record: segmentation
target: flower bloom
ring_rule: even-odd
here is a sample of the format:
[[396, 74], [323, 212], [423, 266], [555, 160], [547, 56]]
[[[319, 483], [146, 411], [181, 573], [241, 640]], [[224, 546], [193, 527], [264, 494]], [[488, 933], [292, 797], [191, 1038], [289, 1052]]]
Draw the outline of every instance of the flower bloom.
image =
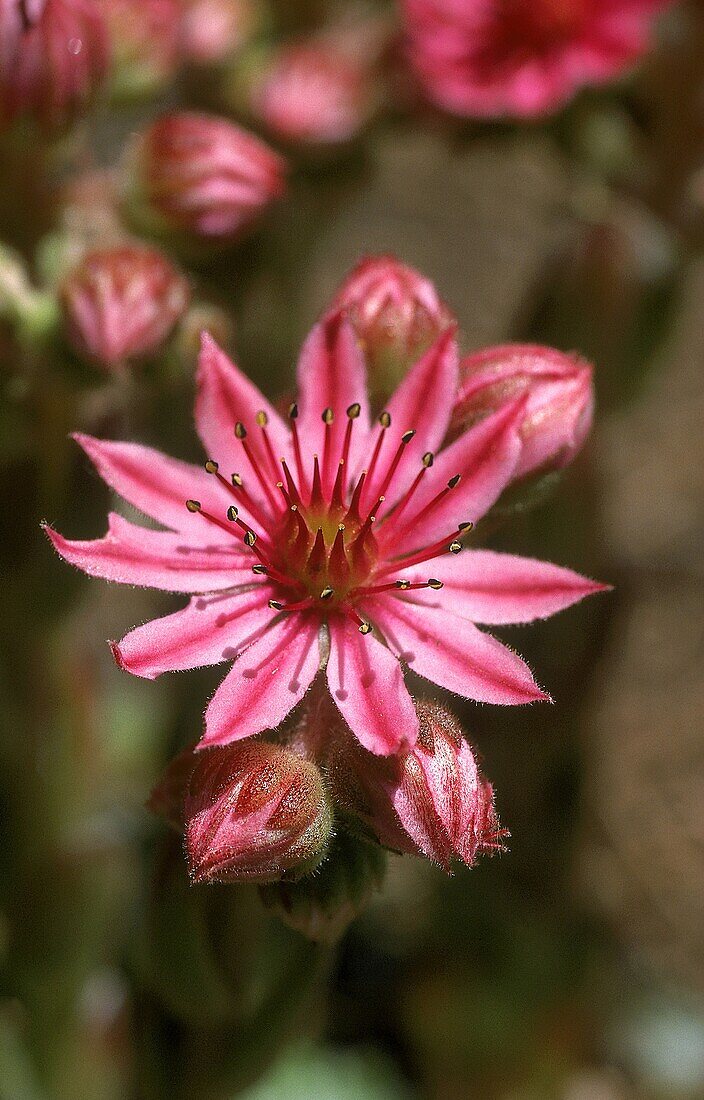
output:
[[323, 145], [343, 143], [355, 137], [366, 121], [369, 113], [368, 71], [346, 52], [337, 48], [329, 41], [311, 42], [281, 48], [276, 52], [251, 92], [251, 110], [273, 135], [290, 142]]
[[155, 353], [164, 342], [187, 306], [189, 295], [188, 283], [160, 252], [142, 245], [128, 244], [89, 252], [63, 282], [60, 297], [69, 340], [80, 353], [108, 369], [120, 369], [127, 361]]
[[108, 73], [110, 56], [108, 35], [102, 14], [92, 0], [4, 0], [0, 16], [0, 124], [6, 125], [18, 116], [27, 114], [36, 119], [45, 131], [52, 131], [62, 128], [84, 109]]
[[419, 721], [418, 739], [413, 749], [402, 757], [387, 759], [372, 756], [359, 747], [345, 742], [343, 733], [337, 740], [344, 746], [331, 758], [330, 772], [335, 798], [354, 818], [360, 819], [383, 845], [402, 852], [422, 854], [449, 871], [453, 860], [459, 859], [471, 868], [480, 852], [500, 850], [503, 833], [499, 826], [494, 806], [493, 788], [480, 774], [472, 750], [464, 737], [457, 719], [444, 707], [434, 702], [418, 701], [416, 705]]
[[435, 455], [447, 433], [458, 383], [458, 354], [454, 330], [443, 333], [408, 373], [376, 422], [370, 418], [363, 357], [349, 320], [334, 314], [315, 326], [305, 342], [298, 364], [299, 400], [284, 419], [206, 334], [199, 363], [196, 423], [208, 457], [204, 470], [138, 445], [76, 437], [107, 482], [120, 496], [167, 528], [148, 531], [113, 514], [104, 539], [72, 543], [50, 528], [46, 532], [61, 556], [88, 572], [111, 580], [194, 594], [187, 608], [133, 630], [113, 650], [119, 666], [140, 677], [154, 678], [165, 672], [235, 660], [209, 704], [201, 746], [226, 744], [277, 727], [304, 695], [323, 666], [331, 698], [364, 747], [380, 755], [410, 750], [417, 740], [419, 721], [402, 673], [404, 665], [451, 692], [482, 702], [517, 705], [547, 698], [520, 657], [474, 624], [522, 623], [553, 614], [604, 586], [554, 565], [480, 549], [462, 551], [473, 522], [480, 520], [514, 476], [520, 458], [524, 397], [503, 406]]
[[515, 475], [518, 479], [534, 471], [561, 468], [571, 462], [581, 448], [591, 428], [594, 400], [591, 366], [575, 356], [537, 345], [513, 344], [489, 348], [465, 357], [460, 364], [460, 381], [452, 422], [457, 431], [463, 431], [521, 395], [526, 397], [523, 421], [520, 428], [522, 451]]
[[158, 90], [175, 75], [180, 59], [180, 0], [98, 0], [97, 5], [103, 13], [109, 30], [113, 51], [113, 70], [112, 91], [118, 97], [130, 98], [148, 95]]
[[309, 873], [322, 858], [332, 830], [332, 817], [321, 774], [316, 766], [287, 749], [267, 742], [252, 740], [243, 744], [212, 750], [198, 756], [187, 789], [184, 806], [186, 848], [191, 875], [194, 882], [274, 881], [283, 877]]
[[285, 162], [262, 141], [228, 120], [199, 112], [182, 111], [168, 114], [156, 120], [137, 141], [130, 165], [135, 177], [132, 183], [137, 203], [144, 203], [148, 212], [161, 221], [166, 230], [180, 230], [202, 239], [232, 239], [248, 228], [285, 189]]
[[181, 23], [181, 51], [186, 60], [194, 64], [218, 64], [234, 54], [247, 42], [256, 29], [261, 17], [257, 10], [254, 0], [185, 0]]
[[604, 83], [615, 78], [648, 49], [654, 14], [668, 6], [671, 0], [475, 0], [402, 0], [409, 59], [430, 101], [459, 116], [482, 118], [506, 116], [533, 117], [553, 112], [570, 99], [581, 86]]

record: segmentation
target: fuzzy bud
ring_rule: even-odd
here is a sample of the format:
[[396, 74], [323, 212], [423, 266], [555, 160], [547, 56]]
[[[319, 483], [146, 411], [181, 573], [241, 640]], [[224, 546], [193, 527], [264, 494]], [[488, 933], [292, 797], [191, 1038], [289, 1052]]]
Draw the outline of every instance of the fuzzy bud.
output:
[[31, 116], [47, 134], [60, 130], [83, 112], [108, 73], [110, 58], [108, 32], [101, 12], [93, 0], [3, 0], [0, 10], [0, 126], [7, 126], [17, 117]]
[[194, 882], [271, 882], [284, 878], [295, 878], [310, 872], [323, 858], [332, 830], [332, 815], [321, 773], [315, 765], [281, 746], [258, 740], [248, 740], [229, 746], [201, 752], [191, 777], [185, 801], [186, 846], [191, 876]]
[[439, 297], [433, 283], [389, 254], [364, 258], [344, 280], [333, 302], [333, 309], [346, 311], [364, 348], [373, 388], [378, 395], [386, 397], [394, 390], [407, 370], [429, 349], [441, 332], [457, 322], [449, 308]]
[[160, 234], [180, 233], [200, 241], [228, 242], [242, 235], [285, 190], [285, 162], [259, 139], [226, 119], [199, 112], [182, 111], [165, 115], [155, 121], [138, 139], [129, 156], [127, 186], [130, 211], [137, 220]]
[[163, 88], [175, 75], [180, 61], [180, 0], [94, 0], [102, 12], [109, 30], [113, 53], [112, 90], [113, 97], [119, 100], [128, 100], [148, 97]]
[[89, 252], [64, 280], [60, 290], [60, 297], [68, 338], [79, 353], [109, 370], [119, 370], [130, 360], [149, 356], [158, 352], [187, 306], [189, 295], [188, 283], [160, 252], [141, 245], [130, 244]]
[[520, 478], [539, 470], [559, 469], [570, 463], [582, 447], [591, 428], [594, 400], [591, 366], [578, 358], [547, 347], [515, 344], [489, 348], [468, 356], [460, 364], [460, 383], [451, 426], [452, 434], [459, 434], [506, 403], [522, 395], [527, 397], [525, 416], [521, 429], [523, 447], [515, 477]]
[[400, 852], [422, 854], [448, 871], [455, 859], [471, 867], [481, 852], [500, 849], [502, 835], [494, 809], [493, 790], [480, 774], [471, 748], [464, 737], [460, 725], [448, 710], [434, 702], [418, 701], [416, 705], [420, 722], [420, 733], [415, 747], [402, 758], [379, 758], [349, 743], [338, 753], [330, 768], [334, 794], [346, 811], [385, 846]]

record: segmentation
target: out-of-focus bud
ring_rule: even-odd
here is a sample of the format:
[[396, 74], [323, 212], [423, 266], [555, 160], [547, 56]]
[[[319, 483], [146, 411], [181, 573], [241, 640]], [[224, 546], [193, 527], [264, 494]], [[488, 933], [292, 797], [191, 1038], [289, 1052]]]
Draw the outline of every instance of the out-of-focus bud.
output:
[[176, 233], [203, 242], [228, 242], [242, 235], [285, 190], [285, 162], [258, 138], [225, 119], [198, 112], [176, 112], [159, 118], [138, 138], [128, 158], [127, 200], [129, 211], [137, 222], [163, 236]]
[[380, 888], [383, 882], [386, 861], [385, 854], [379, 847], [342, 831], [337, 836], [324, 862], [316, 872], [296, 883], [279, 882], [260, 887], [260, 894], [265, 905], [276, 913], [284, 922], [310, 939], [318, 942], [333, 943], [339, 939], [349, 925], [365, 908], [374, 892]]
[[471, 867], [481, 852], [500, 850], [503, 833], [499, 826], [494, 807], [493, 790], [480, 774], [473, 753], [453, 715], [436, 702], [418, 701], [416, 705], [420, 722], [420, 733], [414, 749], [402, 758], [379, 758], [347, 741], [329, 765], [334, 796], [352, 817], [360, 820], [383, 845], [401, 852], [421, 853], [448, 871], [456, 858]]
[[439, 297], [434, 284], [414, 269], [402, 263], [393, 256], [383, 255], [364, 258], [344, 281], [333, 302], [333, 310], [346, 310], [364, 348], [373, 392], [376, 397], [385, 398], [394, 390], [410, 366], [427, 351], [441, 332], [457, 322], [450, 309]]
[[525, 419], [521, 429], [523, 447], [515, 477], [519, 478], [538, 470], [559, 469], [571, 462], [583, 445], [591, 427], [594, 401], [591, 366], [577, 357], [547, 347], [515, 344], [488, 348], [467, 357], [461, 363], [461, 378], [450, 431], [458, 433], [520, 395], [527, 396]]
[[344, 50], [337, 48], [334, 40], [322, 39], [280, 47], [262, 66], [249, 91], [249, 107], [254, 117], [276, 137], [288, 143], [321, 146], [339, 145], [350, 141], [359, 133], [370, 117], [372, 106], [371, 80], [367, 65], [360, 62]]
[[61, 285], [60, 296], [68, 338], [78, 352], [109, 370], [121, 370], [128, 361], [152, 355], [158, 351], [185, 310], [189, 297], [188, 283], [159, 251], [137, 244], [129, 244], [111, 248], [89, 252], [69, 274]]
[[332, 815], [322, 775], [316, 765], [281, 746], [257, 740], [248, 741], [202, 752], [191, 776], [185, 802], [186, 846], [191, 876], [194, 882], [276, 881], [284, 877], [294, 879], [313, 870], [324, 856], [332, 828]]
[[218, 65], [237, 54], [250, 40], [259, 27], [262, 20], [261, 8], [256, 7], [254, 0], [185, 0], [181, 23], [181, 51], [185, 60], [195, 65]]
[[162, 818], [179, 831], [183, 831], [185, 823], [184, 811], [185, 799], [189, 781], [198, 761], [199, 760], [191, 745], [169, 761], [159, 780], [151, 792], [145, 807], [156, 815]]
[[59, 131], [83, 111], [108, 73], [110, 57], [108, 33], [102, 14], [93, 0], [3, 0], [0, 10], [0, 126], [6, 126], [19, 116], [28, 116], [35, 120], [45, 132]]
[[180, 59], [179, 38], [181, 13], [179, 0], [94, 0], [103, 13], [110, 35], [113, 56], [111, 92], [116, 100], [129, 100], [147, 97], [158, 91], [172, 79], [177, 70]]

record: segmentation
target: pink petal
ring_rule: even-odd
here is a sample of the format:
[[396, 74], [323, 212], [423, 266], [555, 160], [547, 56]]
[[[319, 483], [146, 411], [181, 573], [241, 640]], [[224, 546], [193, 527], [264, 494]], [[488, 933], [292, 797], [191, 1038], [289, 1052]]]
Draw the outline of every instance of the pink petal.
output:
[[327, 674], [331, 695], [347, 723], [365, 748], [379, 755], [391, 755], [412, 748], [418, 737], [418, 719], [398, 661], [389, 650], [371, 635], [362, 636], [354, 622], [341, 618], [331, 618], [329, 625], [331, 645]]
[[318, 619], [311, 616], [291, 615], [274, 622], [264, 634], [240, 655], [210, 701], [205, 715], [206, 731], [199, 747], [227, 744], [277, 727], [306, 693], [319, 668]]
[[223, 596], [201, 596], [193, 598], [185, 608], [171, 615], [148, 622], [127, 634], [119, 644], [112, 643], [113, 653], [120, 667], [139, 677], [154, 679], [165, 672], [189, 669], [233, 659], [264, 630], [270, 625], [272, 613], [268, 606], [271, 590], [267, 584], [248, 592]]
[[328, 484], [334, 476], [341, 453], [348, 422], [346, 411], [351, 404], [360, 403], [361, 412], [353, 427], [351, 440], [349, 469], [356, 469], [368, 445], [369, 419], [365, 362], [353, 328], [348, 320], [336, 312], [314, 326], [304, 344], [299, 358], [297, 371], [300, 413], [298, 423], [304, 454], [312, 461], [313, 454], [317, 453], [322, 464], [326, 430], [322, 418], [323, 411], [327, 408], [333, 409], [334, 420], [330, 428], [330, 452], [331, 458]]
[[[524, 398], [507, 405], [472, 428], [442, 452], [424, 478], [410, 505], [396, 525], [392, 514], [381, 528], [378, 535], [390, 554], [420, 548], [453, 533], [461, 522], [476, 523], [495, 502], [512, 478], [521, 452], [519, 428], [523, 418]], [[427, 506], [457, 473], [462, 479], [444, 498], [439, 505], [422, 515]]]
[[44, 530], [56, 550], [64, 559], [90, 575], [116, 582], [156, 588], [172, 592], [194, 593], [230, 588], [236, 584], [252, 580], [251, 558], [233, 544], [224, 545], [208, 540], [209, 530], [201, 530], [203, 542], [201, 546], [192, 545], [179, 534], [152, 530], [134, 525], [115, 513], [110, 513], [108, 532], [102, 540], [70, 541], [47, 525]]
[[493, 637], [478, 630], [472, 623], [445, 609], [428, 606], [397, 597], [376, 600], [369, 608], [369, 617], [383, 632], [390, 649], [414, 671], [441, 686], [466, 698], [494, 704], [516, 705], [549, 698], [536, 684], [529, 669], [522, 659]]
[[[204, 332], [198, 364], [195, 416], [198, 433], [209, 457], [220, 463], [227, 478], [234, 472], [240, 473], [245, 480], [248, 491], [259, 501], [266, 500], [253, 469], [242, 445], [234, 435], [235, 423], [242, 422], [247, 432], [247, 443], [272, 490], [276, 492], [276, 482], [281, 479], [282, 471], [278, 464], [282, 456], [288, 457], [289, 443], [289, 431], [280, 416], [259, 390], [235, 365], [208, 334]], [[276, 466], [274, 466], [265, 443], [263, 432], [256, 419], [258, 412], [265, 412], [268, 421], [266, 429], [272, 448]]]
[[[608, 590], [609, 586], [579, 575], [571, 570], [542, 561], [485, 550], [468, 550], [456, 556], [447, 555], [432, 562], [432, 574], [445, 584], [442, 593], [430, 592], [422, 597], [422, 603], [451, 607], [455, 614], [478, 623], [496, 625], [527, 623], [539, 618], [546, 618], [592, 594]], [[419, 566], [402, 574], [414, 582], [427, 580], [428, 567]]]
[[141, 512], [166, 526], [182, 533], [197, 545], [202, 545], [206, 521], [200, 516], [189, 513], [184, 504], [188, 498], [198, 499], [205, 509], [223, 517], [230, 501], [215, 479], [202, 468], [167, 456], [158, 451], [137, 444], [99, 440], [93, 437], [77, 433], [73, 436], [94, 463], [100, 475], [112, 489]]

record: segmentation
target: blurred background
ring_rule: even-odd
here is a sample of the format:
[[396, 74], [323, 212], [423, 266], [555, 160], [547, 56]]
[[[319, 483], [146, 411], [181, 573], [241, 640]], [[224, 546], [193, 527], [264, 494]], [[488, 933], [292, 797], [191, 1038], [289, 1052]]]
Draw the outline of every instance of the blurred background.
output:
[[[704, 434], [704, 9], [698, 1], [674, 6], [658, 21], [654, 45], [637, 67], [604, 88], [587, 88], [548, 118], [514, 123], [460, 119], [428, 104], [404, 67], [395, 5], [327, 2], [108, 4], [113, 61], [77, 107], [54, 90], [34, 114], [8, 111], [0, 146], [0, 458], [2, 594], [0, 932], [0, 1097], [4, 1100], [121, 1100], [125, 1098], [384, 1100], [701, 1100], [704, 1096]], [[189, 887], [180, 841], [143, 806], [168, 757], [199, 734], [203, 702], [222, 674], [213, 668], [147, 683], [121, 674], [104, 643], [179, 600], [89, 579], [60, 563], [39, 531], [44, 518], [75, 539], [102, 535], [110, 495], [67, 434], [74, 430], [143, 442], [200, 462], [191, 411], [198, 332], [208, 326], [272, 399], [290, 393], [299, 343], [362, 255], [392, 252], [430, 278], [460, 320], [464, 350], [520, 339], [578, 351], [594, 363], [597, 406], [593, 435], [577, 461], [491, 536], [495, 547], [558, 562], [614, 584], [615, 591], [530, 628], [497, 632], [522, 651], [557, 704], [516, 710], [466, 705], [458, 711], [496, 789], [499, 817], [511, 835], [507, 853], [451, 876], [418, 859], [391, 856], [385, 884], [335, 948], [312, 944], [262, 909], [254, 886]], [[285, 194], [268, 196], [249, 231], [205, 242], [146, 210], [139, 140], [159, 114], [185, 108], [218, 113], [258, 134], [287, 161]], [[162, 339], [135, 363], [101, 361], [70, 332], [65, 281], [88, 250], [139, 239], [160, 250], [185, 290]], [[301, 126], [262, 107], [262, 76], [291, 43], [345, 57], [354, 89], [346, 125], [329, 131], [319, 109]], [[314, 84], [286, 94], [319, 108], [344, 66], [316, 60]]]

